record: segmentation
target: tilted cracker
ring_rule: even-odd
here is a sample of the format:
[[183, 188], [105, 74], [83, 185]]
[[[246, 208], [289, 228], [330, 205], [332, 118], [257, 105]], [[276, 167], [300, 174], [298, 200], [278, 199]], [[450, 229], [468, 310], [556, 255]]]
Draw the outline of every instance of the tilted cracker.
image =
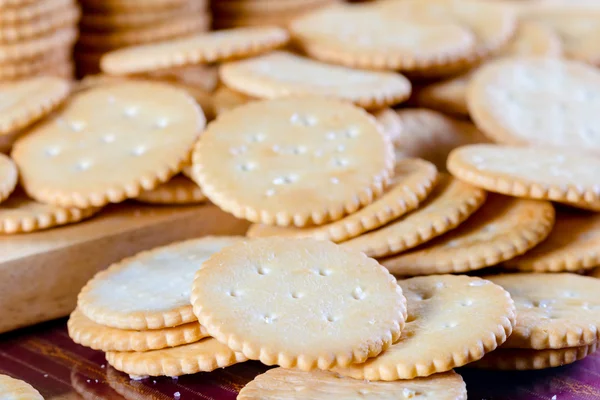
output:
[[579, 212], [564, 210], [558, 210], [554, 227], [549, 236], [540, 244], [523, 255], [506, 262], [505, 266], [523, 271], [546, 272], [558, 272], [569, 271], [576, 272], [600, 266], [600, 214]]
[[448, 157], [448, 168], [452, 174], [465, 181], [489, 191], [520, 197], [549, 200], [567, 203], [579, 208], [600, 209], [600, 187], [595, 173], [600, 167], [600, 160], [595, 156], [579, 152], [548, 148], [528, 147], [514, 147], [499, 145], [477, 144], [457, 148]]
[[245, 104], [256, 99], [251, 98], [243, 94], [234, 91], [224, 86], [221, 86], [215, 90], [213, 97], [215, 112], [218, 115], [237, 107]]
[[49, 14], [60, 12], [66, 8], [75, 7], [75, 0], [27, 0], [23, 1], [15, 0], [0, 0], [0, 6], [2, 10], [0, 13], [0, 24], [5, 25], [17, 25], [42, 18], [46, 18]]
[[44, 400], [40, 393], [32, 386], [25, 382], [11, 377], [7, 375], [0, 375], [0, 394], [2, 394], [4, 399], [11, 400]]
[[48, 71], [48, 69], [72, 59], [71, 58], [71, 48], [62, 48], [64, 49], [52, 50], [32, 59], [22, 60], [7, 64], [0, 64], [0, 79], [4, 81], [19, 80], [24, 80], [24, 79], [42, 75]]
[[495, 265], [522, 254], [535, 246], [546, 238], [552, 229], [554, 223], [555, 213], [552, 204], [544, 201], [520, 199], [491, 194], [481, 208], [454, 230], [409, 252], [379, 261], [394, 274], [403, 275], [424, 275], [440, 273], [455, 273], [471, 271]]
[[274, 368], [258, 376], [241, 390], [237, 398], [239, 400], [259, 400], [268, 399], [289, 400], [319, 399], [324, 400], [353, 400], [357, 399], [386, 400], [429, 398], [440, 400], [467, 400], [467, 393], [466, 386], [461, 376], [453, 371], [424, 378], [391, 382], [361, 381], [343, 377], [335, 373], [327, 371], [317, 371], [305, 372], [292, 369]]
[[68, 82], [63, 79], [47, 77], [38, 77], [14, 82], [4, 83], [0, 84], [0, 95], [5, 98], [10, 98], [11, 100], [0, 107], [0, 134], [10, 134], [27, 127], [43, 117], [47, 115], [60, 105], [67, 97], [70, 91], [70, 86]]
[[407, 108], [396, 111], [399, 121], [400, 133], [394, 142], [397, 158], [412, 157], [422, 158], [435, 164], [440, 171], [445, 171], [448, 154], [455, 148], [463, 145], [490, 142], [472, 123], [459, 120], [432, 110], [420, 108]]
[[[0, 202], [6, 200], [15, 189], [18, 181], [18, 171], [16, 166], [14, 162], [7, 156], [0, 154]], [[4, 206], [3, 203], [0, 207]]]
[[80, 15], [79, 9], [75, 7], [70, 7], [61, 12], [53, 13], [36, 20], [15, 25], [4, 26], [0, 25], [0, 43], [9, 43], [28, 40], [40, 36], [49, 34], [58, 29], [74, 25], [78, 22]]
[[571, 147], [584, 150], [596, 151], [600, 150], [600, 117], [596, 111], [600, 105], [600, 72], [595, 68], [580, 62], [554, 58], [528, 57], [513, 57], [491, 62], [479, 68], [470, 81], [467, 91], [467, 101], [471, 117], [482, 132], [497, 142], [508, 144], [527, 144], [562, 147]]
[[243, 354], [233, 351], [223, 344], [212, 338], [206, 338], [197, 342], [180, 346], [143, 352], [116, 352], [110, 351], [106, 353], [107, 362], [116, 369], [132, 376], [167, 376], [171, 377], [202, 372], [208, 372], [248, 360]]
[[19, 168], [23, 186], [28, 195], [39, 201], [65, 206], [83, 208], [117, 202], [136, 197], [144, 190], [149, 190], [168, 180], [178, 172], [188, 160], [190, 152], [205, 124], [205, 118], [195, 101], [183, 91], [163, 83], [132, 81], [118, 84], [99, 86], [75, 94], [63, 109], [52, 118], [38, 125], [27, 135], [19, 139], [13, 148], [12, 155]]
[[282, 227], [255, 224], [251, 226], [247, 233], [249, 237], [283, 236], [288, 237], [310, 237], [322, 240], [330, 240], [336, 242], [342, 242], [377, 228], [417, 208], [428, 195], [434, 187], [437, 179], [437, 171], [433, 165], [423, 160], [415, 159], [407, 159], [399, 161], [396, 165], [394, 176], [390, 185], [382, 196], [360, 210], [341, 219], [321, 226], [304, 228]]
[[206, 198], [199, 186], [187, 177], [178, 175], [167, 182], [160, 185], [156, 188], [152, 190], [143, 192], [135, 199], [138, 201], [153, 204], [198, 204], [206, 201]]
[[369, 109], [375, 109], [400, 103], [409, 97], [411, 89], [411, 83], [403, 76], [392, 72], [380, 72], [357, 70], [339, 66], [335, 66], [295, 55], [291, 53], [281, 51], [259, 56], [255, 58], [227, 63], [220, 67], [220, 77], [224, 84], [236, 91], [257, 98], [275, 98], [291, 96], [316, 95], [349, 101], [359, 106]]
[[0, 204], [0, 233], [7, 234], [22, 233], [36, 231], [46, 229], [77, 222], [90, 217], [101, 210], [97, 207], [91, 207], [82, 209], [73, 207], [62, 207], [36, 201], [29, 198], [19, 190], [9, 196], [7, 200]]
[[380, 195], [388, 184], [394, 168], [393, 146], [369, 113], [348, 103], [317, 97], [296, 98], [256, 101], [234, 109], [210, 123], [193, 152], [193, 177], [208, 198], [223, 210], [256, 223], [285, 226], [294, 225], [300, 227], [334, 221], [367, 205]]
[[360, 253], [345, 250], [330, 242], [311, 239], [261, 238], [241, 242], [221, 251], [210, 258], [195, 275], [191, 297], [194, 313], [211, 336], [247, 357], [269, 365], [277, 364], [283, 367], [303, 370], [326, 369], [364, 361], [379, 354], [399, 338], [406, 314], [406, 301], [394, 278], [374, 260]]
[[100, 272], [83, 288], [78, 297], [78, 308], [86, 317], [99, 324], [121, 329], [133, 329], [137, 330], [166, 328], [196, 321], [189, 301], [191, 286], [194, 274], [212, 254], [243, 239], [236, 237], [210, 237], [210, 236], [172, 244], [147, 251], [125, 259]]
[[281, 46], [288, 42], [289, 36], [285, 30], [275, 27], [257, 27], [255, 28], [241, 28], [211, 32], [163, 42], [132, 47], [111, 52], [103, 57], [101, 63], [102, 70], [110, 74], [127, 74], [148, 72], [159, 69], [177, 67], [195, 64], [205, 64], [223, 61], [240, 57], [247, 57], [259, 54]]
[[376, 230], [358, 236], [342, 243], [342, 247], [362, 252], [371, 257], [382, 257], [396, 254], [424, 243], [458, 226], [479, 208], [485, 202], [487, 192], [462, 182], [445, 174], [441, 174], [437, 184], [424, 203], [416, 210]]
[[32, 38], [28, 40], [20, 42], [5, 44], [0, 44], [0, 65], [14, 62], [18, 62], [38, 57], [44, 53], [50, 51], [56, 51], [62, 48], [71, 46], [75, 42], [77, 35], [77, 30], [73, 27], [68, 27], [57, 30], [48, 35]]
[[478, 361], [471, 365], [472, 367], [485, 369], [498, 370], [536, 370], [563, 366], [571, 364], [588, 356], [595, 352], [597, 348], [598, 343], [570, 348], [537, 350], [523, 349], [499, 349], [486, 355], [483, 359]]
[[70, 315], [67, 325], [69, 335], [74, 342], [96, 350], [106, 351], [146, 351], [178, 346], [196, 342], [208, 336], [204, 328], [196, 322], [192, 322], [169, 328], [146, 330], [129, 330], [113, 328], [95, 323], [77, 309]]
[[513, 329], [516, 317], [515, 306], [508, 293], [499, 286], [483, 279], [464, 276], [441, 275], [415, 278], [397, 281], [406, 295], [408, 306], [408, 316], [406, 325], [399, 340], [377, 357], [346, 368], [335, 368], [334, 371], [351, 378], [371, 380], [385, 380], [410, 379], [420, 376], [428, 376], [438, 372], [444, 372], [480, 359], [506, 341]]
[[551, 274], [527, 273], [488, 276], [486, 278], [506, 289], [516, 303], [518, 317], [516, 326], [509, 340], [504, 344], [503, 348], [548, 349], [583, 346], [595, 343], [600, 339], [600, 300], [598, 294], [600, 287], [600, 280], [590, 277], [567, 273]]
[[384, 132], [390, 139], [394, 143], [401, 136], [402, 126], [395, 110], [391, 108], [387, 107], [379, 110], [372, 111], [373, 115], [381, 126]]
[[[417, 91], [416, 100], [419, 105], [452, 114], [457, 114], [461, 116], [469, 116], [466, 95], [468, 85], [475, 69], [468, 72], [445, 80], [429, 84]], [[538, 23], [520, 21], [516, 35], [497, 56], [534, 56], [559, 57], [562, 53], [562, 43], [560, 37], [553, 31]]]

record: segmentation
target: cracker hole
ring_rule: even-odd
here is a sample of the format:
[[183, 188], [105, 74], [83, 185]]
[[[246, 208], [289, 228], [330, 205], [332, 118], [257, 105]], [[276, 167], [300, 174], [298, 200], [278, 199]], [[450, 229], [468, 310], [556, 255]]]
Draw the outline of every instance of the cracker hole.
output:
[[331, 179], [330, 177], [330, 182], [333, 184], [339, 184], [340, 181], [339, 180], [337, 177], [332, 177]]
[[333, 161], [334, 165], [340, 167], [345, 167], [349, 165], [349, 161], [347, 159], [339, 158], [335, 158]]
[[277, 317], [271, 314], [267, 314], [263, 316], [263, 319], [265, 323], [270, 324], [276, 321]]
[[326, 318], [327, 321], [329, 322], [333, 322], [337, 321], [337, 318], [331, 315], [327, 315]]
[[258, 133], [251, 135], [248, 139], [249, 142], [254, 143], [258, 143], [263, 142], [266, 138], [268, 136], [264, 133]]
[[52, 146], [54, 147], [50, 147], [46, 148], [45, 153], [48, 156], [53, 157], [58, 155], [61, 151], [60, 147], [56, 146]]
[[115, 142], [116, 138], [116, 135], [112, 134], [107, 134], [103, 136], [102, 135], [101, 141], [105, 143], [111, 143]]
[[405, 399], [411, 399], [415, 397], [420, 395], [420, 392], [418, 392], [412, 389], [406, 388], [405, 387], [402, 391], [402, 394]]
[[297, 176], [293, 175], [288, 175], [286, 176], [282, 176], [274, 178], [272, 182], [275, 185], [283, 185], [290, 184], [296, 181], [297, 180]]
[[471, 282], [470, 281], [468, 285], [472, 287], [476, 287], [483, 286], [489, 283], [488, 281], [481, 279], [476, 280]]
[[443, 327], [446, 328], [454, 328], [458, 326], [458, 323], [453, 321], [452, 322], [448, 322], [443, 324]]
[[268, 197], [272, 197], [276, 193], [274, 189], [267, 189], [265, 192], [265, 196]]
[[83, 131], [85, 127], [85, 123], [81, 121], [69, 121], [68, 124], [71, 130], [75, 132], [79, 132]]
[[169, 121], [168, 118], [164, 117], [162, 117], [157, 120], [155, 124], [155, 127], [161, 129], [165, 128], [169, 125]]
[[239, 293], [235, 290], [232, 289], [227, 292], [227, 295], [231, 297], [238, 297], [239, 295]]
[[291, 296], [293, 299], [298, 299], [304, 296], [303, 295], [303, 294], [299, 292], [293, 292], [292, 291]]
[[355, 138], [359, 136], [360, 132], [358, 128], [354, 127], [350, 127], [344, 131], [344, 136], [348, 138]]
[[334, 132], [327, 132], [325, 136], [326, 139], [331, 141], [336, 139], [336, 133]]
[[263, 266], [257, 268], [257, 273], [260, 275], [268, 275], [270, 271], [271, 270]]
[[370, 393], [368, 390], [364, 389], [361, 389], [357, 392], [361, 395], [366, 395]]
[[473, 303], [474, 302], [470, 299], [466, 299], [460, 302], [461, 307], [462, 306], [465, 307], [471, 306]]
[[361, 287], [356, 287], [352, 292], [352, 297], [357, 300], [362, 300], [366, 297], [366, 293], [364, 291]]
[[229, 151], [232, 155], [239, 155], [244, 153], [247, 151], [247, 147], [243, 145], [239, 146], [230, 148]]
[[317, 274], [320, 276], [324, 276], [322, 277], [328, 276], [332, 274], [332, 270], [331, 272], [330, 270], [321, 268], [317, 270]]
[[256, 169], [256, 165], [257, 164], [250, 162], [239, 165], [238, 167], [241, 171], [245, 171], [246, 172], [251, 171]]
[[307, 150], [305, 146], [296, 146], [292, 149], [292, 153], [296, 155], [300, 155], [306, 153]]
[[146, 151], [147, 150], [145, 146], [143, 145], [142, 145], [135, 147], [131, 152], [131, 153], [133, 156], [139, 156], [143, 155]]
[[346, 149], [345, 145], [341, 144], [336, 147], [336, 151], [340, 153], [344, 152]]
[[317, 118], [311, 115], [304, 115], [296, 113], [291, 116], [290, 120], [293, 125], [306, 126], [315, 126], [318, 122]]
[[87, 160], [82, 160], [77, 163], [76, 168], [77, 170], [82, 171], [88, 170], [91, 167], [92, 163], [91, 161]]
[[550, 307], [551, 303], [550, 301], [546, 300], [538, 300], [540, 301], [536, 301], [533, 303], [534, 307], [546, 309]]
[[124, 116], [128, 118], [131, 118], [136, 116], [139, 112], [139, 107], [135, 106], [131, 106], [124, 109]]

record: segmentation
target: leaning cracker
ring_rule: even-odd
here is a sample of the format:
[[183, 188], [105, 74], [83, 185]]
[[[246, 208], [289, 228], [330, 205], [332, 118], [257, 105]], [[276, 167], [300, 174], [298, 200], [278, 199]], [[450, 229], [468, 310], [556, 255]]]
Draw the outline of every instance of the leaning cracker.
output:
[[7, 375], [0, 375], [0, 393], [3, 399], [10, 400], [44, 400], [40, 393], [33, 387], [24, 381], [13, 378]]
[[549, 200], [568, 203], [576, 207], [595, 209], [600, 209], [600, 192], [595, 171], [600, 170], [600, 159], [596, 156], [560, 149], [529, 147], [514, 147], [498, 145], [476, 144], [461, 147], [453, 151], [448, 157], [448, 168], [452, 174], [467, 182], [490, 191], [512, 196]]
[[555, 213], [551, 203], [543, 201], [512, 198], [495, 194], [489, 196], [481, 208], [456, 229], [410, 252], [381, 260], [380, 262], [394, 274], [403, 275], [424, 275], [440, 273], [454, 273], [471, 271], [498, 264], [524, 253], [545, 239], [553, 228]]
[[149, 329], [158, 329], [176, 326], [195, 321], [189, 299], [192, 279], [197, 269], [213, 254], [243, 238], [233, 237], [214, 237], [210, 236], [177, 243], [143, 252], [125, 259], [98, 273], [81, 291], [78, 297], [78, 308], [86, 317], [99, 324], [115, 328], [140, 330]]
[[196, 342], [208, 336], [204, 328], [196, 322], [192, 322], [174, 327], [150, 330], [128, 330], [113, 328], [95, 323], [77, 309], [70, 315], [67, 325], [69, 335], [74, 342], [96, 350], [106, 351], [146, 351], [178, 346]]
[[255, 58], [227, 63], [220, 67], [220, 77], [224, 84], [236, 91], [257, 98], [275, 98], [291, 96], [316, 95], [349, 101], [359, 106], [369, 109], [381, 108], [399, 103], [407, 99], [411, 91], [411, 84], [403, 75], [389, 72], [362, 71], [323, 63], [282, 51], [259, 56]]
[[438, 182], [434, 189], [420, 208], [376, 230], [366, 233], [342, 243], [342, 247], [362, 252], [371, 257], [383, 257], [399, 253], [426, 242], [458, 226], [479, 208], [484, 202], [486, 198], [486, 192], [451, 177], [446, 174], [441, 174]]
[[167, 182], [159, 186], [152, 190], [143, 192], [135, 199], [138, 201], [153, 204], [198, 204], [206, 201], [206, 198], [199, 186], [190, 179], [184, 176], [178, 175]]
[[600, 214], [579, 212], [567, 210], [558, 210], [554, 227], [549, 236], [540, 244], [523, 255], [506, 262], [505, 266], [523, 271], [546, 272], [560, 272], [567, 271], [576, 272], [600, 266]]
[[406, 317], [406, 301], [394, 278], [374, 260], [360, 253], [345, 250], [330, 242], [311, 239], [260, 238], [238, 243], [212, 256], [195, 275], [191, 297], [195, 315], [211, 336], [247, 357], [269, 365], [277, 364], [283, 367], [303, 370], [326, 369], [364, 361], [379, 354], [399, 338]]
[[0, 202], [2, 202], [8, 198], [13, 191], [14, 191], [18, 181], [18, 171], [16, 166], [14, 162], [7, 156], [0, 154]]
[[342, 377], [335, 373], [327, 371], [317, 371], [305, 372], [292, 369], [274, 368], [258, 376], [240, 391], [237, 400], [262, 400], [266, 399], [293, 400], [317, 399], [324, 400], [345, 400], [366, 399], [391, 400], [406, 399], [423, 397], [439, 400], [467, 400], [467, 393], [466, 386], [461, 376], [453, 371], [424, 378], [391, 382], [359, 381]]
[[548, 349], [556, 349], [589, 345], [597, 342], [600, 338], [600, 301], [598, 295], [600, 288], [600, 280], [590, 277], [567, 273], [551, 274], [528, 273], [489, 276], [485, 278], [507, 289], [516, 304], [518, 317], [517, 324], [509, 340], [504, 344], [503, 348]]
[[47, 115], [66, 99], [70, 91], [70, 84], [63, 79], [51, 77], [36, 77], [15, 82], [5, 82], [0, 85], [0, 95], [4, 98], [10, 98], [11, 100], [0, 107], [0, 134], [4, 135], [13, 133], [30, 125]]
[[38, 202], [29, 198], [19, 190], [9, 196], [7, 200], [0, 204], [0, 233], [9, 234], [31, 232], [46, 229], [77, 222], [90, 217], [100, 211], [100, 207], [91, 207], [83, 209], [72, 207], [62, 207]]
[[116, 352], [110, 351], [106, 353], [107, 362], [116, 369], [132, 376], [167, 376], [171, 377], [202, 372], [208, 372], [248, 360], [243, 354], [233, 351], [213, 338], [206, 338], [197, 342], [180, 346], [143, 352]]
[[482, 359], [469, 366], [471, 367], [495, 370], [536, 370], [564, 366], [575, 362], [582, 359], [595, 352], [597, 348], [598, 343], [570, 348], [537, 350], [521, 349], [500, 349], [488, 354]]
[[580, 62], [554, 58], [514, 57], [491, 62], [478, 69], [470, 81], [467, 91], [467, 101], [471, 117], [479, 128], [494, 141], [507, 144], [526, 144], [578, 148], [584, 150], [598, 151], [600, 147], [600, 117], [596, 111], [600, 105], [600, 72], [595, 68]]
[[417, 208], [433, 189], [437, 178], [436, 168], [430, 163], [420, 159], [407, 159], [399, 161], [396, 165], [394, 177], [386, 192], [372, 203], [360, 210], [346, 217], [328, 224], [315, 227], [301, 228], [272, 226], [253, 224], [248, 231], [246, 236], [253, 237], [283, 236], [288, 237], [310, 237], [322, 240], [330, 240], [336, 242], [342, 242], [379, 227]]
[[224, 210], [253, 222], [273, 225], [302, 227], [311, 224], [322, 224], [339, 219], [367, 205], [380, 195], [388, 184], [394, 167], [394, 157], [392, 145], [370, 114], [348, 103], [317, 97], [294, 98], [257, 101], [235, 108], [209, 124], [193, 153], [193, 177], [210, 200]]
[[179, 172], [189, 158], [189, 154], [205, 123], [205, 117], [195, 101], [183, 91], [162, 83], [132, 81], [119, 84], [99, 86], [75, 94], [64, 108], [52, 118], [35, 127], [29, 134], [19, 139], [13, 148], [12, 155], [19, 168], [24, 189], [33, 199], [57, 205], [82, 207], [99, 206], [137, 197], [142, 190], [153, 189]]
[[117, 75], [148, 72], [159, 69], [177, 67], [195, 64], [207, 64], [236, 58], [256, 55], [284, 45], [289, 39], [289, 35], [285, 30], [275, 27], [256, 27], [254, 28], [241, 28], [205, 33], [158, 43], [131, 47], [111, 52], [104, 56], [101, 61], [101, 67], [104, 72]]
[[397, 281], [406, 295], [408, 306], [408, 320], [399, 340], [377, 357], [349, 367], [332, 369], [336, 372], [355, 379], [384, 380], [410, 379], [450, 370], [480, 359], [487, 353], [494, 350], [507, 340], [513, 329], [516, 317], [515, 306], [508, 293], [500, 287], [486, 280], [465, 276], [440, 275], [414, 278]]

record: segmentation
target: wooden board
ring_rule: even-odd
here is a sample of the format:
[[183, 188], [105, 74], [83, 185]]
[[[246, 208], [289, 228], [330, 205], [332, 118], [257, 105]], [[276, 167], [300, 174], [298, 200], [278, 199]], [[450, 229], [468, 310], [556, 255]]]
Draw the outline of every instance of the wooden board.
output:
[[126, 203], [107, 207], [98, 216], [83, 222], [54, 229], [19, 235], [3, 235], [0, 240], [0, 333], [68, 315], [75, 307], [77, 294], [83, 286], [96, 272], [125, 257], [150, 248], [180, 240], [212, 234], [217, 235], [228, 235], [245, 234], [249, 224], [223, 212], [213, 205], [190, 206], [151, 206], [134, 203]]

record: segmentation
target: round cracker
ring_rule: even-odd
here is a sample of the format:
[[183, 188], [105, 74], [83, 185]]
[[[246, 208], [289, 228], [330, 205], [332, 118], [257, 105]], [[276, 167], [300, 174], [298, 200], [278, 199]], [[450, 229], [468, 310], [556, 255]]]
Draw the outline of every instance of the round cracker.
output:
[[206, 202], [206, 197], [199, 186], [190, 179], [184, 176], [176, 176], [167, 182], [160, 185], [152, 190], [143, 192], [135, 199], [138, 201], [151, 204], [196, 204]]
[[205, 117], [193, 98], [183, 91], [161, 83], [132, 81], [118, 84], [100, 86], [76, 93], [65, 107], [52, 118], [38, 125], [27, 135], [19, 139], [13, 148], [12, 155], [20, 170], [23, 187], [32, 198], [40, 201], [63, 206], [84, 208], [118, 202], [138, 196], [142, 190], [149, 190], [168, 180], [179, 171], [188, 160], [190, 152], [205, 123]]
[[600, 207], [600, 189], [595, 172], [600, 170], [600, 160], [596, 156], [556, 149], [531, 147], [514, 147], [498, 145], [478, 144], [460, 147], [449, 155], [447, 167], [452, 174], [465, 181], [487, 190], [513, 196], [556, 201], [568, 203], [574, 206], [593, 209]]
[[67, 27], [55, 31], [50, 34], [15, 43], [4, 44], [0, 44], [0, 65], [13, 63], [36, 58], [50, 51], [57, 51], [62, 48], [71, 46], [75, 42], [77, 35], [77, 29], [74, 27]]
[[125, 259], [96, 274], [81, 291], [78, 297], [78, 308], [88, 318], [98, 324], [120, 329], [133, 329], [137, 330], [166, 328], [196, 321], [189, 299], [191, 288], [190, 284], [196, 271], [206, 259], [223, 248], [235, 243], [244, 238], [232, 237], [212, 237], [208, 236], [156, 248]]
[[394, 274], [411, 276], [441, 273], [456, 273], [476, 270], [501, 263], [524, 253], [544, 240], [552, 230], [555, 214], [551, 203], [543, 201], [512, 198], [494, 194], [489, 195], [484, 205], [465, 222], [450, 232], [412, 251], [379, 261]]
[[480, 278], [463, 276], [442, 275], [407, 279], [398, 281], [406, 296], [408, 307], [408, 317], [406, 325], [399, 340], [378, 357], [368, 360], [363, 364], [358, 364], [343, 368], [335, 368], [334, 371], [354, 379], [383, 380], [412, 379], [419, 376], [428, 376], [435, 373], [448, 371], [480, 359], [506, 341], [512, 332], [516, 317], [515, 306], [508, 293], [500, 287]]
[[0, 392], [3, 396], [5, 398], [9, 400], [44, 400], [40, 393], [33, 387], [27, 383], [23, 381], [13, 378], [7, 375], [0, 375]]
[[520, 348], [541, 350], [583, 346], [595, 343], [600, 339], [600, 307], [598, 303], [598, 293], [600, 289], [600, 280], [590, 277], [567, 273], [551, 274], [528, 273], [489, 276], [485, 278], [501, 286], [509, 292], [516, 304], [518, 316], [517, 324], [509, 340], [504, 344], [503, 348]]
[[342, 247], [362, 252], [371, 257], [382, 257], [396, 254], [424, 243], [458, 226], [479, 208], [485, 202], [487, 192], [455, 179], [445, 174], [441, 174], [438, 183], [421, 207], [407, 215], [376, 230], [366, 233], [342, 243]]
[[370, 114], [350, 104], [318, 97], [304, 97], [253, 102], [230, 111], [209, 124], [193, 153], [193, 177], [208, 198], [223, 210], [256, 223], [285, 226], [294, 225], [298, 227], [335, 221], [369, 204], [382, 193], [393, 172], [394, 162], [393, 146]]
[[467, 400], [467, 393], [466, 386], [461, 376], [453, 371], [424, 378], [391, 382], [360, 381], [342, 377], [337, 374], [327, 371], [315, 371], [307, 372], [290, 369], [274, 368], [258, 376], [241, 390], [237, 398], [239, 400], [262, 400], [266, 399], [293, 400], [315, 399], [326, 400], [354, 400], [358, 398], [369, 398], [381, 400], [393, 400], [423, 397], [424, 398], [434, 398], [438, 400]]
[[388, 107], [378, 110], [371, 112], [381, 126], [385, 134], [389, 136], [390, 139], [394, 145], [402, 133], [402, 126], [398, 115], [394, 109]]
[[52, 50], [33, 59], [17, 61], [9, 64], [0, 64], [0, 80], [4, 81], [21, 80], [41, 75], [57, 65], [71, 60], [71, 48], [65, 48], [58, 50]]
[[406, 316], [406, 301], [394, 278], [374, 260], [360, 253], [345, 250], [332, 242], [309, 239], [261, 238], [242, 242], [225, 249], [211, 257], [195, 275], [191, 297], [194, 313], [210, 335], [234, 350], [241, 352], [250, 359], [258, 360], [267, 365], [277, 364], [283, 367], [308, 371], [316, 368], [325, 369], [364, 361], [379, 354], [399, 338]]
[[437, 171], [431, 163], [417, 159], [405, 159], [396, 164], [394, 178], [384, 194], [373, 202], [360, 210], [346, 217], [328, 224], [315, 227], [301, 228], [271, 226], [267, 225], [252, 225], [246, 235], [250, 237], [266, 237], [273, 236], [296, 237], [310, 237], [322, 240], [330, 240], [336, 242], [342, 242], [377, 228], [417, 208], [433, 189], [437, 179]]
[[56, 12], [39, 19], [17, 25], [10, 25], [6, 26], [0, 25], [0, 43], [9, 43], [23, 41], [51, 33], [58, 29], [75, 25], [78, 21], [81, 13], [78, 8], [74, 7], [64, 9], [60, 12]]
[[600, 105], [600, 72], [595, 68], [580, 62], [551, 58], [519, 57], [503, 59], [486, 64], [474, 74], [467, 90], [467, 101], [472, 119], [483, 132], [495, 141], [507, 144], [527, 144], [578, 148], [584, 150], [598, 151], [600, 147], [600, 118], [596, 111]]
[[31, 232], [46, 229], [77, 222], [90, 217], [100, 211], [100, 208], [94, 207], [82, 209], [71, 207], [61, 207], [49, 204], [37, 202], [29, 198], [24, 194], [19, 191], [12, 194], [8, 199], [0, 204], [0, 233], [9, 234]]
[[224, 61], [236, 58], [257, 55], [281, 46], [287, 43], [289, 39], [288, 33], [281, 28], [264, 26], [266, 27], [241, 28], [204, 33], [154, 44], [141, 45], [110, 52], [103, 57], [101, 63], [102, 71], [117, 75], [147, 72], [160, 69], [178, 67], [196, 64], [205, 64]]
[[36, 77], [15, 82], [7, 82], [0, 85], [0, 95], [6, 99], [11, 99], [0, 106], [0, 135], [11, 134], [28, 126], [47, 115], [60, 105], [67, 97], [70, 91], [70, 86], [68, 82], [63, 79], [48, 77]]
[[45, 18], [50, 14], [62, 12], [64, 9], [73, 7], [75, 2], [71, 0], [0, 0], [0, 25], [17, 25], [40, 19]]
[[[18, 171], [16, 166], [14, 162], [7, 156], [3, 154], [0, 154], [0, 202], [6, 200], [15, 189], [18, 181]], [[0, 207], [4, 206], [3, 203]]]
[[360, 71], [344, 67], [330, 65], [315, 61], [286, 52], [281, 51], [267, 54], [250, 59], [232, 62], [221, 66], [219, 73], [223, 83], [234, 90], [255, 98], [275, 98], [291, 96], [316, 95], [349, 101], [359, 106], [369, 109], [380, 108], [400, 103], [409, 97], [411, 89], [411, 83], [401, 75], [389, 72]]
[[549, 236], [540, 244], [523, 255], [506, 262], [505, 266], [523, 271], [546, 272], [561, 272], [566, 271], [577, 272], [584, 270], [591, 269], [600, 265], [600, 214], [579, 212], [564, 210], [558, 210], [554, 227]]
[[485, 369], [500, 370], [536, 370], [564, 366], [575, 362], [582, 359], [595, 352], [597, 348], [597, 342], [589, 345], [571, 348], [537, 350], [521, 349], [499, 349], [487, 355], [481, 360], [471, 365], [473, 367]]
[[113, 328], [98, 324], [89, 319], [77, 308], [70, 316], [67, 325], [69, 335], [74, 342], [93, 349], [104, 351], [135, 351], [140, 352], [179, 346], [196, 342], [208, 336], [204, 328], [197, 321], [169, 328], [137, 331]]
[[243, 354], [233, 351], [213, 338], [206, 338], [197, 342], [180, 346], [142, 352], [116, 352], [110, 351], [106, 353], [107, 362], [116, 369], [132, 376], [168, 376], [172, 377], [201, 372], [208, 372], [248, 360]]

